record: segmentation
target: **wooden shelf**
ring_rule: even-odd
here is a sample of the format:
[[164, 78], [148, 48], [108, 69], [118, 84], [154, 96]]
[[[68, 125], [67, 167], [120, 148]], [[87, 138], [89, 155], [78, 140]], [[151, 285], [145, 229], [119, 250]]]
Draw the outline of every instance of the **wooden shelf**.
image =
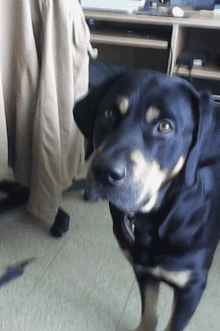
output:
[[[216, 60], [219, 55], [218, 41], [220, 29], [220, 19], [210, 11], [200, 12], [188, 18], [181, 18], [157, 16], [100, 12], [96, 11], [85, 11], [85, 16], [87, 20], [92, 19], [95, 21], [91, 23], [91, 41], [99, 50], [100, 58], [104, 61], [120, 62], [124, 64], [146, 66], [158, 71], [166, 71], [168, 75], [190, 76], [206, 81], [210, 85], [212, 90], [218, 92], [218, 81], [220, 81], [220, 68], [211, 61]], [[180, 66], [176, 65], [177, 59], [184, 49], [201, 50], [207, 50], [209, 54], [207, 59], [211, 60], [203, 68], [193, 68], [190, 73], [187, 66]], [[128, 29], [134, 32], [131, 33], [127, 32]]]
[[[191, 70], [191, 76], [194, 77], [205, 79], [220, 79], [220, 68], [216, 65], [212, 63], [207, 63], [206, 66], [199, 68], [195, 68]], [[173, 74], [176, 75], [176, 74], [185, 76], [189, 76], [189, 68], [188, 70], [187, 66], [181, 66], [180, 65], [179, 70], [177, 65], [174, 66]]]
[[172, 26], [175, 24], [179, 24], [180, 26], [191, 27], [198, 27], [212, 29], [220, 29], [219, 16], [215, 17], [215, 16], [209, 14], [209, 15], [202, 13], [199, 15], [195, 13], [195, 16], [187, 18], [165, 17], [161, 16], [141, 15], [134, 14], [114, 13], [113, 12], [109, 13], [97, 11], [89, 11], [85, 10], [84, 12], [86, 19], [104, 20], [108, 21], [117, 22], [121, 22], [142, 24], [146, 24], [165, 25]]
[[93, 31], [91, 34], [91, 42], [96, 43], [105, 44], [109, 44], [125, 46], [129, 46], [147, 48], [153, 48], [167, 50], [168, 48], [168, 42], [167, 40], [163, 40], [154, 36], [147, 36], [139, 35], [135, 33], [129, 34], [130, 35], [120, 32], [114, 31], [113, 33], [109, 31], [102, 31], [98, 30], [100, 31]]

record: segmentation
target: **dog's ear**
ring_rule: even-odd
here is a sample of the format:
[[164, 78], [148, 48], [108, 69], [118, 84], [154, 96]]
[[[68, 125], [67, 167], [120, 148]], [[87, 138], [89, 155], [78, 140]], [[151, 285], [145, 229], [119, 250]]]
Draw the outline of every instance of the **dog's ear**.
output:
[[194, 184], [196, 177], [196, 173], [199, 165], [199, 161], [200, 157], [204, 154], [204, 149], [207, 137], [209, 134], [213, 134], [214, 115], [215, 105], [211, 93], [207, 91], [202, 91], [204, 92], [198, 93], [199, 98], [197, 108], [197, 115], [196, 113], [197, 121], [197, 125], [194, 138], [194, 142], [187, 159], [185, 171], [185, 180], [187, 185], [190, 186]]
[[88, 159], [94, 149], [93, 142], [93, 127], [95, 118], [99, 103], [102, 97], [112, 87], [114, 87], [115, 94], [120, 93], [127, 92], [131, 84], [130, 78], [128, 74], [124, 73], [119, 74], [109, 78], [100, 85], [95, 87], [89, 92], [87, 96], [79, 101], [75, 104], [73, 112], [75, 121], [80, 130], [86, 138], [87, 138], [88, 142], [85, 155], [85, 159]]
[[94, 149], [92, 136], [93, 126], [94, 116], [95, 118], [96, 107], [97, 101], [99, 97], [99, 92], [98, 88], [94, 88], [93, 90], [88, 93], [88, 95], [76, 103], [74, 107], [73, 113], [75, 121], [80, 130], [87, 139], [87, 143], [85, 155], [85, 159], [87, 160], [92, 153]]

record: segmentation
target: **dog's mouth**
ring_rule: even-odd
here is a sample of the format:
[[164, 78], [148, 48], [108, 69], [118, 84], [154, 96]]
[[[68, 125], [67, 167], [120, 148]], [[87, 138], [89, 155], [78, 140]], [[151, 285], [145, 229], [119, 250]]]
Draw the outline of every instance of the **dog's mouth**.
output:
[[139, 212], [149, 204], [151, 204], [151, 197], [149, 193], [141, 203], [137, 203], [138, 198], [139, 194], [138, 190], [136, 190], [130, 187], [122, 187], [118, 188], [110, 187], [106, 187], [90, 179], [87, 183], [86, 188], [86, 194], [88, 199], [92, 202], [96, 202], [100, 199], [108, 200], [112, 204], [126, 214], [129, 214]]
[[[122, 178], [123, 179], [118, 179], [113, 182], [108, 179], [108, 173], [105, 168], [108, 170], [108, 163], [102, 165], [100, 159], [101, 167], [96, 161], [95, 168], [93, 162], [88, 172], [86, 183], [86, 191], [88, 200], [95, 202], [100, 198], [107, 200], [121, 211], [125, 213], [137, 212], [146, 213], [150, 212], [156, 205], [161, 183], [165, 176], [165, 173], [161, 175], [156, 166], [156, 174], [159, 173], [159, 182], [158, 179], [154, 172], [150, 171], [148, 175], [143, 171], [135, 171], [132, 166]], [[101, 171], [101, 175], [96, 171]], [[143, 172], [143, 176], [141, 176], [142, 172]]]

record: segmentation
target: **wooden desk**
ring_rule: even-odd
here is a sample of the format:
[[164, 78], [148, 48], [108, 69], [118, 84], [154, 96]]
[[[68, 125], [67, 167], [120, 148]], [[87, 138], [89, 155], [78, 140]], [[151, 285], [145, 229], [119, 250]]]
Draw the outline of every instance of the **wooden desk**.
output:
[[192, 69], [191, 73], [192, 77], [205, 79], [220, 80], [220, 65], [215, 64], [215, 59], [220, 53], [220, 17], [213, 17], [213, 12], [202, 12], [190, 18], [182, 18], [150, 16], [131, 14], [133, 15], [125, 14], [88, 11], [84, 11], [86, 19], [93, 19], [95, 22], [95, 26], [91, 33], [91, 41], [93, 45], [99, 49], [99, 57], [100, 61], [119, 62], [123, 64], [138, 65], [142, 65], [156, 70], [165, 72], [170, 75], [177, 74], [183, 76], [189, 76], [189, 68], [182, 66], [178, 68], [176, 64], [177, 58], [183, 49], [204, 50], [208, 51], [209, 55], [208, 61], [204, 67], [197, 69]]

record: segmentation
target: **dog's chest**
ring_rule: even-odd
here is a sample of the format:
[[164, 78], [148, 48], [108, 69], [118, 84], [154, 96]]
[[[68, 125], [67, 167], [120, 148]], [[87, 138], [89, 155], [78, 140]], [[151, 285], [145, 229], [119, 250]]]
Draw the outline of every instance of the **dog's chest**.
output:
[[167, 282], [175, 285], [181, 288], [184, 288], [190, 280], [192, 272], [191, 270], [184, 270], [178, 271], [170, 270], [166, 270], [161, 267], [158, 266], [153, 268], [149, 267], [144, 268], [144, 271], [157, 278], [158, 279], [163, 280]]
[[146, 265], [153, 267], [157, 266], [161, 255], [161, 243], [158, 235], [158, 231], [156, 227], [144, 224], [143, 225], [130, 215], [122, 215], [124, 216], [117, 219], [113, 218], [113, 223], [114, 233], [123, 252], [129, 260], [133, 263], [139, 264]]
[[138, 223], [135, 224], [134, 220], [124, 217], [123, 221], [120, 226], [114, 227], [114, 232], [121, 248], [124, 254], [128, 260], [132, 263], [140, 266], [144, 273], [149, 274], [160, 280], [162, 280], [175, 285], [181, 288], [185, 287], [189, 281], [192, 273], [191, 270], [169, 270], [169, 266], [166, 266], [166, 252], [169, 253], [169, 247], [167, 244], [160, 240], [157, 228], [153, 226], [138, 226]]

